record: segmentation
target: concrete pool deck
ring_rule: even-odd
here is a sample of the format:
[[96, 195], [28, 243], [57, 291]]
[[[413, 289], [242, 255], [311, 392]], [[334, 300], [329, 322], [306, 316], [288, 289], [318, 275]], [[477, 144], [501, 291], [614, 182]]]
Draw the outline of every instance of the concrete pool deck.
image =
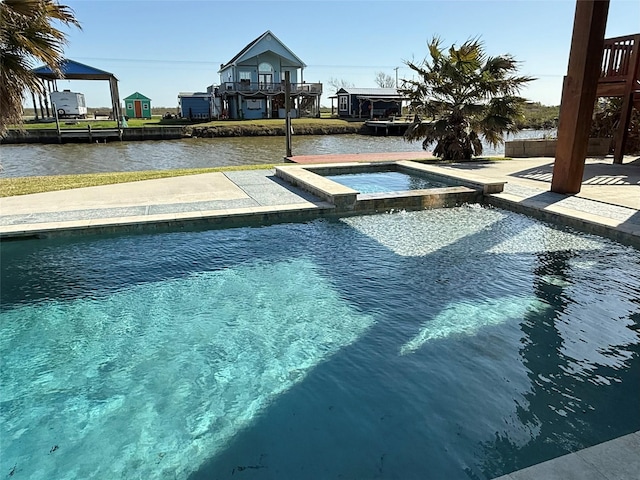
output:
[[638, 480], [640, 473], [640, 431], [639, 431], [569, 454], [499, 477], [494, 480], [634, 480]]
[[[332, 214], [335, 208], [332, 204], [293, 186], [275, 176], [275, 170], [253, 170], [206, 174], [0, 198], [0, 238], [36, 237], [58, 234], [98, 233], [116, 231], [153, 231], [159, 224], [171, 229], [197, 225], [214, 226], [241, 225], [280, 221], [301, 221]], [[503, 192], [487, 195], [487, 202], [610, 236], [640, 247], [640, 159], [626, 156], [622, 165], [612, 165], [611, 157], [587, 160], [581, 194], [571, 196], [549, 193], [553, 158], [532, 158], [503, 161], [435, 165], [431, 168], [471, 180], [488, 179], [507, 182]], [[639, 432], [615, 440], [507, 475], [503, 479], [523, 480], [533, 478], [628, 479], [637, 478], [640, 449]], [[636, 477], [618, 475], [627, 465]]]
[[[132, 231], [183, 228], [195, 225], [212, 226], [229, 226], [264, 222], [297, 221], [335, 214], [335, 206], [276, 177], [274, 170], [251, 170], [213, 173], [0, 198], [0, 238], [41, 236], [93, 232]], [[533, 158], [488, 162], [430, 165], [433, 170], [471, 180], [491, 180], [507, 182], [503, 192], [486, 196], [489, 203], [535, 215], [545, 220], [565, 222], [579, 228], [640, 246], [640, 159], [626, 156], [622, 165], [612, 165], [612, 158], [587, 159], [582, 191], [578, 195], [568, 196], [549, 192], [553, 158]]]

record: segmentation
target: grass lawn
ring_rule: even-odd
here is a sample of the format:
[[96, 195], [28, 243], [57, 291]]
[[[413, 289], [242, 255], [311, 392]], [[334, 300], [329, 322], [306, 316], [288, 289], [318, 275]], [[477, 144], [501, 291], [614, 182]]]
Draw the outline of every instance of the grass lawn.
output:
[[[41, 176], [9, 178], [0, 178], [0, 197], [5, 197], [86, 187], [138, 181], [215, 172], [246, 170], [271, 169], [278, 165], [291, 165], [289, 164], [259, 164], [257, 165], [235, 166], [188, 169], [158, 170], [141, 171], [67, 175]], [[487, 162], [511, 160], [507, 157], [477, 157], [469, 162]], [[435, 158], [421, 161], [431, 163], [438, 160]]]
[[[146, 126], [154, 127], [159, 126], [195, 126], [204, 127], [208, 126], [219, 127], [233, 127], [240, 126], [249, 127], [254, 126], [263, 127], [284, 126], [284, 119], [237, 120], [217, 120], [209, 122], [192, 122], [182, 119], [174, 119], [164, 120], [160, 117], [153, 117], [150, 119], [130, 119], [127, 122], [129, 128], [140, 128]], [[117, 123], [113, 120], [99, 120], [88, 119], [84, 120], [60, 120], [60, 128], [70, 129], [86, 128], [88, 124], [93, 128], [117, 128]], [[349, 123], [344, 120], [332, 118], [298, 118], [292, 120], [292, 126], [329, 126], [344, 125]], [[56, 122], [41, 122], [27, 121], [22, 126], [25, 130], [40, 129], [56, 129]], [[10, 128], [21, 128], [18, 126], [14, 126]]]
[[65, 175], [10, 178], [0, 178], [0, 197], [5, 197], [77, 188], [112, 184], [171, 177], [224, 171], [235, 170], [250, 170], [274, 168], [275, 164], [262, 164], [258, 165], [206, 168], [127, 172], [100, 173], [92, 174]]

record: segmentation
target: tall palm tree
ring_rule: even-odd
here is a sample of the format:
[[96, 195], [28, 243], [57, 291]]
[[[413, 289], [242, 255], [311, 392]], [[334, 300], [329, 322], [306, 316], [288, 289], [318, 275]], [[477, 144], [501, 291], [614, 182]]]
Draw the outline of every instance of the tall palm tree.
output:
[[63, 58], [63, 48], [66, 43], [66, 35], [56, 27], [56, 24], [81, 28], [71, 9], [53, 0], [2, 0], [0, 4], [0, 134], [4, 133], [8, 125], [22, 123], [22, 104], [23, 96], [27, 90], [44, 93], [42, 85], [31, 71], [37, 62], [43, 63], [59, 73], [59, 65]]
[[490, 58], [485, 54], [483, 44], [477, 39], [468, 40], [458, 48], [454, 46], [445, 51], [439, 38], [434, 37], [428, 45], [429, 57], [419, 63], [405, 62], [417, 75], [417, 80], [404, 80], [404, 86], [401, 90], [410, 100], [410, 107], [416, 115], [416, 119], [406, 132], [405, 137], [409, 140], [422, 140], [424, 150], [428, 149], [432, 143], [436, 143], [433, 154], [446, 160], [463, 160], [482, 153], [482, 138], [495, 147], [503, 142], [503, 134], [519, 131], [516, 123], [525, 99], [517, 96], [521, 87], [534, 78], [526, 76], [515, 76], [517, 62], [510, 54]]

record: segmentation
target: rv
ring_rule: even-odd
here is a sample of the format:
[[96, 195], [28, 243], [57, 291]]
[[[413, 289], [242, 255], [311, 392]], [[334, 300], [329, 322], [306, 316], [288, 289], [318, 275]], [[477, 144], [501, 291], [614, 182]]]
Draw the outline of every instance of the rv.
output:
[[87, 113], [87, 109], [84, 96], [82, 93], [71, 92], [70, 90], [65, 90], [61, 92], [51, 92], [50, 97], [52, 105], [56, 110], [59, 117], [68, 118], [86, 118]]

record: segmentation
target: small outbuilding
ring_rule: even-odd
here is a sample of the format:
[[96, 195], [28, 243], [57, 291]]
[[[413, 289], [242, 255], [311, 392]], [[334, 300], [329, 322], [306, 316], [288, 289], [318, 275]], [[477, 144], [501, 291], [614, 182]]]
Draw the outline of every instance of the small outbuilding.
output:
[[135, 93], [129, 96], [124, 99], [125, 105], [125, 115], [129, 118], [140, 118], [151, 119], [151, 99], [136, 91]]
[[220, 98], [215, 96], [215, 93], [211, 87], [208, 92], [183, 92], [179, 93], [178, 97], [180, 113], [180, 117], [192, 120], [210, 120], [221, 117], [220, 104]]
[[332, 99], [337, 97], [338, 101], [338, 116], [344, 118], [366, 118], [370, 119], [379, 118], [387, 118], [396, 115], [401, 115], [403, 96], [394, 88], [340, 88]]

